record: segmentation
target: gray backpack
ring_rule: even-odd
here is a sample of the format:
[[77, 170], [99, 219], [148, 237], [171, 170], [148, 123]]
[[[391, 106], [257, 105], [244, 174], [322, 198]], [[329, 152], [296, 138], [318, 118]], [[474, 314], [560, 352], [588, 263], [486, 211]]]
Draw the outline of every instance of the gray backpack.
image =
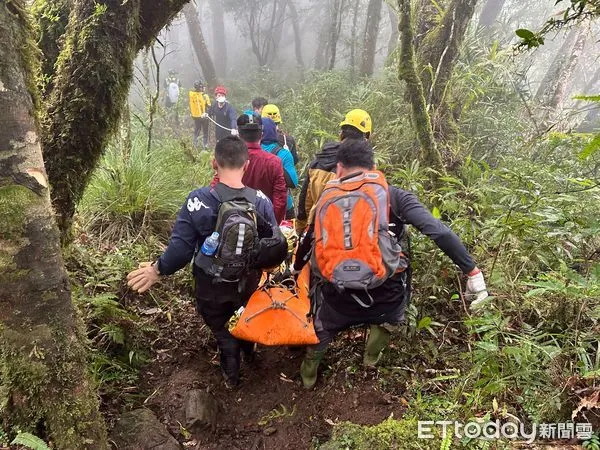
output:
[[245, 277], [249, 271], [255, 251], [259, 241], [257, 226], [257, 216], [255, 204], [258, 192], [247, 187], [238, 193], [230, 191], [222, 185], [218, 184], [214, 188], [221, 203], [219, 208], [215, 231], [219, 233], [219, 244], [214, 256], [208, 256], [199, 251], [195, 258], [195, 264], [207, 274], [212, 277], [214, 283], [223, 282], [240, 283], [240, 291], [243, 290]]

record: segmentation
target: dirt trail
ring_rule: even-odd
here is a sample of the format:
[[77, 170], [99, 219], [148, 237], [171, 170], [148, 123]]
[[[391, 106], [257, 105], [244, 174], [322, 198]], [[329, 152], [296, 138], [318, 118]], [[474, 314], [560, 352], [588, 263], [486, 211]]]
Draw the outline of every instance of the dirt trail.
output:
[[[285, 348], [259, 348], [256, 362], [242, 365], [242, 381], [240, 387], [229, 391], [222, 381], [215, 345], [191, 304], [181, 306], [171, 323], [165, 319], [159, 322], [161, 338], [153, 343], [156, 358], [142, 373], [142, 389], [151, 394], [145, 403], [181, 442], [192, 448], [205, 449], [298, 449], [309, 448], [312, 442], [324, 442], [330, 435], [333, 423], [346, 420], [361, 424], [377, 424], [391, 415], [401, 417], [403, 408], [400, 396], [388, 394], [397, 390], [386, 387], [387, 394], [380, 389], [378, 372], [366, 372], [360, 364], [364, 336], [356, 331], [341, 336], [337, 344], [330, 349], [315, 390], [307, 391], [300, 385], [299, 368], [303, 353]], [[216, 430], [209, 430], [190, 436], [179, 426], [185, 422], [182, 409], [184, 394], [191, 389], [205, 389], [213, 394], [221, 405]]]

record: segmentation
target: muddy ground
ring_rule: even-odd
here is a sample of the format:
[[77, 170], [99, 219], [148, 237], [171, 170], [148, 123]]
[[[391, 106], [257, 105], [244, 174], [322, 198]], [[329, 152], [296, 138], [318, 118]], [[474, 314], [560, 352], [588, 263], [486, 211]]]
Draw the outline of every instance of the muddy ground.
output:
[[[365, 336], [363, 330], [356, 330], [340, 335], [338, 341], [331, 349], [321, 369], [321, 376], [315, 389], [309, 392], [302, 387], [298, 372], [304, 351], [285, 348], [259, 347], [256, 360], [242, 366], [242, 383], [232, 391], [225, 386], [219, 367], [216, 346], [204, 324], [197, 316], [191, 303], [184, 303], [170, 320], [165, 316], [156, 320], [161, 329], [160, 338], [153, 342], [154, 360], [143, 369], [141, 390], [149, 394], [143, 404], [152, 410], [178, 440], [187, 447], [202, 449], [301, 449], [329, 439], [334, 422], [345, 421], [369, 425], [379, 423], [391, 415], [400, 417], [404, 408], [401, 385], [392, 386], [387, 379], [384, 393], [379, 371], [365, 371], [360, 364]], [[216, 429], [191, 432], [183, 427], [185, 423], [183, 408], [184, 394], [191, 389], [204, 389], [214, 395], [220, 406]]]

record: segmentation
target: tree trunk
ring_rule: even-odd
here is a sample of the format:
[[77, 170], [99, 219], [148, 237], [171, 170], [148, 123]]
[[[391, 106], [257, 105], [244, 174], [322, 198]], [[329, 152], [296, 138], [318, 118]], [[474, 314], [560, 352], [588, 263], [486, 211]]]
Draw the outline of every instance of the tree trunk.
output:
[[390, 59], [398, 47], [399, 32], [398, 29], [398, 17], [396, 13], [392, 7], [388, 4], [388, 13], [391, 27], [391, 31], [388, 43], [387, 54], [388, 59]]
[[359, 74], [361, 77], [368, 76], [372, 76], [374, 71], [374, 64], [377, 47], [377, 40], [379, 33], [381, 18], [381, 12], [383, 0], [370, 0], [367, 9], [367, 15], [364, 36], [364, 45], [362, 50], [361, 63]]
[[328, 70], [333, 70], [335, 66], [337, 51], [337, 46], [340, 34], [343, 14], [343, 0], [331, 0], [331, 21], [329, 30], [328, 45], [328, 55], [329, 57], [327, 66]]
[[270, 55], [268, 56], [269, 65], [272, 65], [275, 61], [277, 57], [282, 38], [286, 16], [286, 12], [288, 4], [288, 0], [277, 0], [275, 3], [276, 7], [274, 11], [274, 24], [268, 37], [271, 41]]
[[132, 76], [133, 61], [138, 50], [150, 44], [155, 35], [188, 0], [89, 0], [75, 0], [66, 33], [64, 49], [58, 60], [53, 90], [50, 95], [43, 121], [42, 140], [45, 162], [51, 186], [53, 203], [57, 213], [58, 226], [63, 235], [63, 242], [67, 239], [75, 209], [110, 136], [117, 128], [122, 107], [126, 99]]
[[432, 129], [431, 120], [427, 108], [422, 84], [417, 72], [413, 44], [414, 36], [411, 9], [411, 0], [397, 0], [400, 14], [400, 23], [399, 27], [401, 32], [400, 53], [398, 69], [399, 79], [406, 82], [407, 96], [411, 106], [412, 115], [411, 119], [423, 154], [421, 159], [429, 166], [439, 170], [443, 170], [442, 160], [436, 144]]
[[107, 437], [103, 421], [98, 411], [98, 400], [87, 370], [84, 327], [71, 300], [68, 280], [61, 255], [58, 230], [52, 213], [47, 178], [42, 157], [34, 102], [37, 49], [31, 34], [23, 0], [0, 3], [0, 90], [0, 197], [0, 392], [0, 423], [37, 435], [60, 449], [107, 449]]
[[571, 30], [545, 75], [536, 93], [535, 101], [545, 108], [544, 121], [550, 120], [560, 108], [564, 102], [567, 92], [567, 88], [577, 64], [579, 58], [583, 51], [588, 34], [587, 28], [583, 27], [579, 27]]
[[288, 0], [288, 5], [290, 13], [290, 17], [292, 24], [294, 36], [295, 50], [295, 55], [297, 63], [297, 67], [303, 77], [305, 67], [302, 52], [302, 37], [300, 29], [300, 21], [297, 10], [295, 5], [294, 0]]
[[225, 28], [223, 4], [221, 0], [211, 0], [210, 3], [212, 14], [213, 49], [215, 66], [218, 76], [222, 78], [225, 77], [227, 69], [227, 46]]
[[442, 103], [446, 87], [458, 58], [460, 47], [464, 39], [468, 25], [473, 16], [477, 0], [452, 0], [444, 14], [439, 25], [428, 33], [423, 40], [419, 56], [421, 67], [431, 66], [429, 70], [423, 70], [423, 84], [428, 106], [439, 107]]
[[214, 89], [218, 83], [214, 64], [204, 39], [201, 27], [196, 10], [192, 3], [188, 3], [183, 9], [183, 11], [196, 56], [200, 64], [204, 78], [210, 89]]
[[479, 28], [488, 28], [494, 26], [505, 4], [506, 0], [488, 0], [485, 5], [480, 15], [479, 20]]
[[55, 73], [55, 66], [62, 47], [63, 39], [68, 22], [70, 11], [72, 7], [72, 0], [57, 0], [50, 2], [46, 0], [35, 0], [31, 8], [32, 14], [36, 24], [37, 38], [38, 45], [42, 54], [42, 63], [41, 67], [42, 75], [42, 94], [44, 97], [51, 91], [53, 86], [52, 79]]

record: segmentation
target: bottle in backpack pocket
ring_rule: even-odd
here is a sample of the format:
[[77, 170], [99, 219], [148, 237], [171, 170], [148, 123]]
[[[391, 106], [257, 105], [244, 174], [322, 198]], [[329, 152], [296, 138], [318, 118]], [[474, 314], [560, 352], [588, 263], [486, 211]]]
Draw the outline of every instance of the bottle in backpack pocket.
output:
[[219, 242], [219, 232], [214, 232], [207, 238], [206, 238], [201, 248], [201, 253], [207, 256], [211, 256], [215, 255], [218, 248]]

